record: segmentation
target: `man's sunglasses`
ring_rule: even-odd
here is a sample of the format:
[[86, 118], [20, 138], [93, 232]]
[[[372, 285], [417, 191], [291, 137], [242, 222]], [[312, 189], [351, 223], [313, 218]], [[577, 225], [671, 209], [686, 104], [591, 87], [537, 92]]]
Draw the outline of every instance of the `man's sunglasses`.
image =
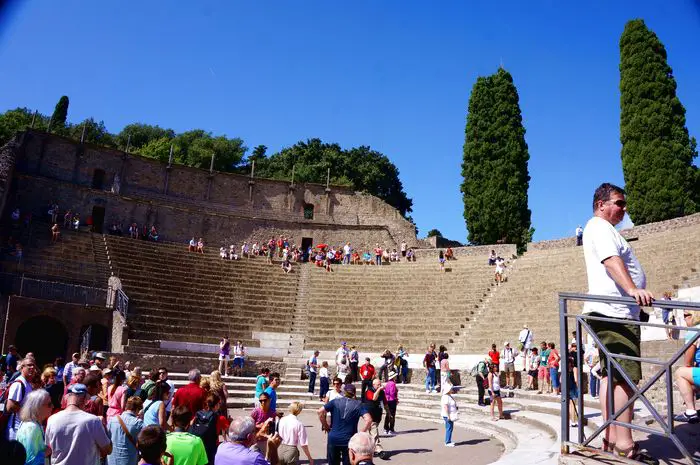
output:
[[627, 204], [626, 200], [623, 200], [619, 199], [621, 200], [611, 201], [614, 205], [615, 205], [620, 208], [625, 208]]

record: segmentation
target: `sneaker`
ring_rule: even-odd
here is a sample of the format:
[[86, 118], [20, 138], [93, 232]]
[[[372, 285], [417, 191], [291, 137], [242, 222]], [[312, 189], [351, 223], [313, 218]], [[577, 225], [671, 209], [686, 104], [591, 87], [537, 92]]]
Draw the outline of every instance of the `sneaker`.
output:
[[431, 391], [427, 389], [426, 390], [425, 392], [429, 394]]
[[455, 447], [455, 444], [451, 442], [450, 443], [446, 443], [445, 446], [446, 447]]
[[685, 412], [675, 416], [673, 420], [680, 422], [685, 422], [693, 424], [697, 423], [700, 421], [700, 417], [697, 411], [696, 411], [694, 415], [689, 415]]
[[570, 425], [570, 427], [574, 428], [579, 426], [578, 425], [576, 422], [571, 422]]

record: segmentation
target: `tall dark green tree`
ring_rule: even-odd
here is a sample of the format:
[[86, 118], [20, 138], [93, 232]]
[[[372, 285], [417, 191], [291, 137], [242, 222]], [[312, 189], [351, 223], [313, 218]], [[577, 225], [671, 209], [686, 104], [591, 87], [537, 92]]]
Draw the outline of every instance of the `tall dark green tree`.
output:
[[69, 98], [64, 95], [59, 100], [55, 107], [54, 111], [51, 118], [51, 128], [56, 130], [60, 132], [62, 130], [66, 127], [67, 118], [69, 103]]
[[487, 77], [479, 77], [473, 87], [469, 104], [463, 151], [464, 155], [462, 170], [464, 180], [461, 187], [465, 209], [464, 216], [467, 225], [469, 242], [478, 245], [495, 243], [500, 240], [517, 244], [521, 250], [530, 241], [534, 231], [531, 227], [531, 213], [528, 207], [528, 189], [529, 183], [528, 164], [529, 156], [521, 114], [518, 94], [511, 75], [501, 67], [495, 74]]
[[648, 29], [642, 19], [627, 22], [620, 39], [620, 70], [621, 116], [620, 130], [622, 147], [621, 156], [628, 202], [628, 212], [634, 224], [643, 224], [677, 217], [697, 212], [700, 208], [700, 193], [697, 187], [697, 168], [691, 164], [697, 155], [695, 139], [690, 137], [686, 125], [685, 110], [676, 94], [676, 82], [667, 61], [666, 50], [654, 32]]

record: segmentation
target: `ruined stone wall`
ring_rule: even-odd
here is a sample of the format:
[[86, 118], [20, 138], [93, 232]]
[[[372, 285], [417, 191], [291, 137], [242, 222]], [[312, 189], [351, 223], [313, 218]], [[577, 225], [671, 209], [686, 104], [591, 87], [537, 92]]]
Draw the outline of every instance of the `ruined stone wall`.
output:
[[[252, 180], [246, 176], [213, 172], [177, 165], [169, 166], [154, 160], [106, 148], [82, 144], [57, 136], [35, 131], [28, 131], [23, 134], [20, 150], [15, 150], [17, 157], [16, 186], [12, 200], [14, 204], [41, 215], [49, 201], [57, 201], [61, 209], [72, 209], [80, 213], [84, 221], [91, 214], [94, 206], [105, 208], [105, 231], [114, 222], [121, 222], [125, 226], [135, 221], [141, 225], [156, 224], [164, 240], [184, 242], [192, 236], [202, 236], [208, 244], [239, 243], [245, 240], [267, 240], [272, 235], [287, 235], [299, 244], [302, 237], [312, 238], [314, 243], [323, 242], [338, 244], [348, 241], [361, 248], [374, 246], [377, 242], [386, 247], [397, 247], [403, 239], [411, 246], [417, 245], [414, 227], [395, 209], [374, 196], [357, 192], [345, 187], [333, 186], [327, 191], [325, 186], [314, 184], [292, 184], [288, 182], [259, 179]], [[105, 172], [102, 186], [93, 189], [93, 181], [97, 169]], [[304, 219], [305, 204], [313, 205], [313, 219]]]

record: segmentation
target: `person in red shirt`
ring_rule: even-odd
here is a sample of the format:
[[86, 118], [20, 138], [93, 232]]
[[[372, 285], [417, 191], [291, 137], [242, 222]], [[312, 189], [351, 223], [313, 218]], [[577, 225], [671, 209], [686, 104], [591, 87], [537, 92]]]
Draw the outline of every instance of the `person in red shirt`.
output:
[[491, 359], [492, 363], [496, 365], [496, 366], [500, 366], [500, 354], [495, 344], [492, 344], [492, 346], [491, 350], [488, 354]]
[[176, 407], [183, 405], [187, 407], [192, 412], [197, 412], [203, 409], [204, 402], [206, 398], [206, 392], [200, 387], [201, 373], [199, 369], [191, 369], [188, 375], [189, 383], [175, 392], [172, 402], [172, 407], [171, 412], [175, 410]]
[[365, 399], [364, 398], [366, 391], [370, 389], [372, 385], [372, 381], [375, 375], [375, 367], [371, 364], [369, 356], [367, 357], [364, 364], [361, 366], [359, 371], [362, 382], [361, 394], [361, 398]]

